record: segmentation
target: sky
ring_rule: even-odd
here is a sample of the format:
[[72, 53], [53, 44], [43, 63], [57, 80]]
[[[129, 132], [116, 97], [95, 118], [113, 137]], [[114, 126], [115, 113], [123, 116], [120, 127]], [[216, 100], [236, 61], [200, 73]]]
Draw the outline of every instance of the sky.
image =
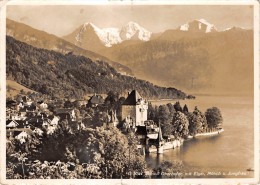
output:
[[130, 21], [134, 21], [148, 30], [155, 33], [164, 31], [168, 29], [175, 29], [181, 25], [193, 20], [202, 18], [215, 25], [219, 31], [235, 26], [253, 30], [253, 6], [247, 5], [105, 5], [31, 5], [8, 5], [6, 14], [7, 18], [24, 23], [34, 28], [39, 29], [58, 36], [63, 36], [69, 34], [81, 25], [87, 22], [91, 22], [100, 28], [115, 27], [119, 28], [125, 25]]

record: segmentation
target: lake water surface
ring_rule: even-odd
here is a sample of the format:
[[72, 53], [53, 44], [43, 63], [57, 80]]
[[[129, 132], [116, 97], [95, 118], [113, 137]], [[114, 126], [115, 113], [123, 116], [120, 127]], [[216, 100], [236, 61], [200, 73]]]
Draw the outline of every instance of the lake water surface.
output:
[[[197, 96], [195, 100], [180, 100], [181, 105], [187, 104], [190, 112], [193, 111], [195, 106], [204, 113], [208, 107], [209, 108], [215, 106], [220, 109], [223, 117], [223, 127], [225, 131], [218, 135], [214, 136], [206, 136], [185, 141], [181, 147], [176, 149], [166, 150], [162, 155], [151, 154], [146, 158], [149, 168], [153, 168], [159, 165], [163, 160], [172, 161], [182, 161], [184, 165], [184, 170], [191, 175], [186, 177], [206, 178], [227, 177], [233, 178], [236, 177], [240, 177], [244, 178], [249, 177], [253, 177], [253, 172], [246, 171], [249, 168], [254, 168], [254, 145], [253, 147], [254, 139], [254, 102], [252, 97], [242, 97], [208, 96]], [[175, 100], [165, 100], [161, 101], [153, 101], [152, 105], [158, 105], [177, 102]], [[207, 173], [209, 172], [214, 172], [211, 174]]]

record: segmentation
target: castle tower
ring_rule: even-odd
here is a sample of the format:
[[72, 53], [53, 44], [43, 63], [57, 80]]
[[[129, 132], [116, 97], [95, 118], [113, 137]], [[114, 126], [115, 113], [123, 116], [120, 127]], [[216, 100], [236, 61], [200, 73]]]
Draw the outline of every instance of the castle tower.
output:
[[148, 120], [147, 119], [148, 102], [140, 96], [140, 94], [135, 90], [133, 90], [128, 96], [122, 105], [122, 118], [123, 120], [128, 117], [132, 118], [133, 121], [135, 125], [133, 126], [145, 126], [144, 121]]

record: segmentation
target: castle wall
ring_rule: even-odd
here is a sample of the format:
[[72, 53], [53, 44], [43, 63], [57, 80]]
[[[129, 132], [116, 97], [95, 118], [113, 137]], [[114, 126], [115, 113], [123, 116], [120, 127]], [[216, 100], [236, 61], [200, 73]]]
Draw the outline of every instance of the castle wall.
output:
[[123, 105], [122, 108], [122, 120], [123, 120], [128, 116], [129, 116], [133, 119], [135, 120], [136, 116], [136, 109], [134, 105]]

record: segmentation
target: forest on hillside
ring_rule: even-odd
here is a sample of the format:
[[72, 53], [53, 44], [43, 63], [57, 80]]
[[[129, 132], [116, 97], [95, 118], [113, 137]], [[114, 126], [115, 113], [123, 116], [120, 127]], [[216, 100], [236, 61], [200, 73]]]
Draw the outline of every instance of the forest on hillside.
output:
[[185, 98], [187, 95], [183, 92], [174, 88], [159, 87], [147, 81], [137, 79], [134, 77], [122, 75], [108, 64], [102, 61], [93, 61], [90, 59], [82, 56], [78, 56], [71, 53], [64, 55], [60, 53], [43, 49], [36, 48], [22, 42], [18, 41], [11, 37], [7, 36], [6, 45], [7, 45], [6, 62], [6, 71], [7, 79], [11, 79], [26, 87], [41, 93], [51, 95], [49, 96], [63, 98], [68, 97], [81, 98], [88, 93], [106, 93], [110, 91], [118, 92], [118, 93], [123, 94], [134, 89], [138, 90], [143, 97], [151, 99], [174, 98]]

